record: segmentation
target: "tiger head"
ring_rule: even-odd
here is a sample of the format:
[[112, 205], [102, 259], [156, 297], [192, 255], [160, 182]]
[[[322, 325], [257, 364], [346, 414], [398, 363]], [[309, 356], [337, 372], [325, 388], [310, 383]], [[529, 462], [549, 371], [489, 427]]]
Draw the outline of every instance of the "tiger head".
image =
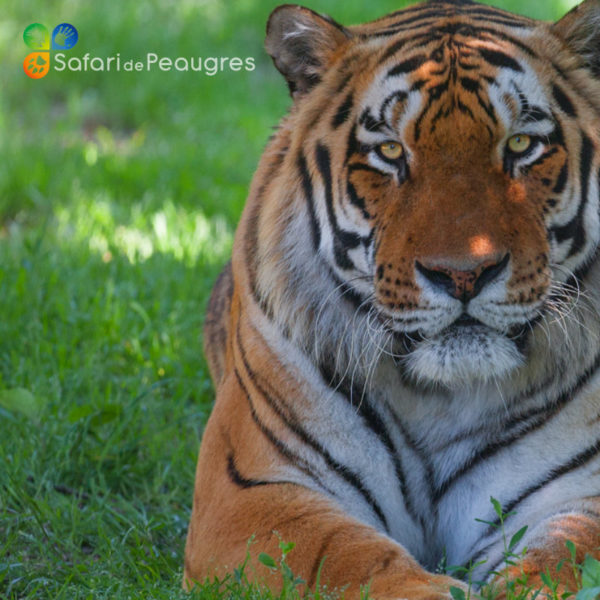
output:
[[[415, 380], [446, 385], [501, 378], [532, 361], [532, 335], [542, 339], [549, 315], [575, 302], [593, 267], [600, 235], [599, 209], [600, 77], [600, 1], [587, 0], [554, 25], [540, 22], [467, 0], [441, 0], [422, 3], [361, 26], [344, 27], [305, 8], [288, 5], [275, 9], [268, 22], [266, 48], [289, 85], [295, 103], [280, 132], [287, 175], [273, 174], [274, 198], [288, 203], [292, 188], [298, 192], [294, 209], [302, 218], [307, 243], [333, 282], [395, 340], [407, 374]], [[557, 317], [569, 321], [567, 310]]]

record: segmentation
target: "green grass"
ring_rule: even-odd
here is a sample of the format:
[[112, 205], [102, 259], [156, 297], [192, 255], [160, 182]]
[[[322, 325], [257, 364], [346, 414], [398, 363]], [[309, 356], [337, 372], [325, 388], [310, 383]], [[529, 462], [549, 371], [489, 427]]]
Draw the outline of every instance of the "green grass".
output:
[[[233, 233], [255, 165], [270, 132], [289, 104], [285, 85], [262, 50], [264, 23], [277, 0], [238, 0], [233, 12], [223, 0], [126, 0], [104, 4], [64, 0], [4, 0], [0, 17], [0, 315], [0, 598], [179, 598], [184, 536], [190, 512], [195, 461], [201, 432], [212, 404], [212, 389], [200, 347], [203, 313], [212, 282], [229, 255]], [[54, 73], [39, 81], [28, 80], [20, 67], [27, 52], [20, 35], [32, 21], [52, 26], [65, 20], [77, 26], [80, 38], [71, 55], [140, 57], [149, 51], [168, 56], [254, 56], [258, 62], [255, 72], [224, 73], [211, 77], [187, 73]], [[370, 19], [403, 5], [401, 0], [382, 0], [374, 11], [365, 9], [362, 1], [313, 0], [311, 6], [349, 24]], [[269, 597], [269, 592], [232, 579], [202, 589], [200, 596]], [[534, 17], [555, 18], [574, 2], [557, 0], [542, 3], [530, 1], [523, 10]], [[517, 9], [521, 1], [507, 0], [495, 3]]]

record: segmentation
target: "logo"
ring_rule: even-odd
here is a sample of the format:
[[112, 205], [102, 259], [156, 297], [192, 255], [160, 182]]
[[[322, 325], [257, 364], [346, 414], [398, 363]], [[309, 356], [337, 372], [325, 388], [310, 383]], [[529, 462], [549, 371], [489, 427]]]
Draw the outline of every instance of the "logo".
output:
[[63, 23], [55, 27], [51, 36], [45, 26], [39, 23], [35, 23], [30, 25], [24, 30], [23, 37], [25, 44], [34, 51], [27, 55], [23, 63], [23, 67], [25, 72], [30, 78], [37, 79], [44, 77], [48, 74], [50, 67], [50, 50], [55, 51], [69, 50], [74, 47], [78, 40], [78, 33], [75, 27], [68, 23]]
[[254, 71], [256, 66], [254, 57], [202, 56], [183, 56], [175, 57], [161, 56], [153, 52], [147, 52], [145, 58], [121, 57], [120, 53], [110, 56], [95, 56], [87, 52], [82, 56], [73, 55], [67, 58], [65, 51], [71, 50], [78, 43], [78, 33], [75, 27], [68, 23], [61, 23], [54, 28], [51, 35], [43, 24], [33, 23], [24, 30], [23, 39], [27, 47], [32, 50], [23, 61], [23, 69], [27, 76], [33, 79], [40, 79], [46, 76], [51, 69], [55, 71], [86, 72], [90, 71], [111, 72], [148, 72], [152, 71], [173, 72], [196, 72], [211, 77], [223, 72]]

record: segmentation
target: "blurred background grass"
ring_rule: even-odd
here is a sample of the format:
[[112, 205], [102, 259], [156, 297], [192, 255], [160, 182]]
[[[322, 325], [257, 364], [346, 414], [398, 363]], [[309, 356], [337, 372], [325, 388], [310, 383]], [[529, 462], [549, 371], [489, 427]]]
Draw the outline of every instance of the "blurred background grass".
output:
[[[269, 134], [290, 103], [285, 85], [262, 50], [264, 24], [277, 0], [126, 0], [96, 3], [67, 0], [3, 0], [0, 16], [0, 494], [0, 598], [173, 598], [177, 594], [199, 436], [212, 404], [212, 390], [201, 351], [202, 315], [213, 279], [229, 255], [232, 237], [254, 168]], [[21, 69], [28, 50], [21, 39], [24, 28], [35, 21], [50, 28], [65, 21], [77, 26], [80, 41], [68, 54], [142, 59], [148, 51], [170, 57], [225, 56], [256, 57], [256, 71], [222, 72], [212, 77], [192, 72], [52, 72], [43, 80], [30, 80]], [[409, 3], [396, 0], [382, 0], [366, 8], [362, 0], [314, 0], [306, 4], [347, 24], [370, 20]], [[494, 4], [543, 19], [555, 19], [576, 3], [572, 0], [500, 0]]]

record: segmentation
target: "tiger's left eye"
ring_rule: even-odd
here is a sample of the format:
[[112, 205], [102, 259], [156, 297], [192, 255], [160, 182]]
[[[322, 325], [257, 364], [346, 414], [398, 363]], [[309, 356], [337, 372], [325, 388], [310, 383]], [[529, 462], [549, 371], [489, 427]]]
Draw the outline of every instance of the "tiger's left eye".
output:
[[516, 155], [521, 155], [528, 151], [531, 148], [533, 141], [530, 135], [524, 134], [517, 134], [508, 139], [507, 147], [510, 152]]
[[404, 150], [401, 144], [397, 142], [392, 141], [388, 141], [379, 145], [378, 149], [381, 155], [386, 159], [392, 161], [397, 160], [403, 156]]

